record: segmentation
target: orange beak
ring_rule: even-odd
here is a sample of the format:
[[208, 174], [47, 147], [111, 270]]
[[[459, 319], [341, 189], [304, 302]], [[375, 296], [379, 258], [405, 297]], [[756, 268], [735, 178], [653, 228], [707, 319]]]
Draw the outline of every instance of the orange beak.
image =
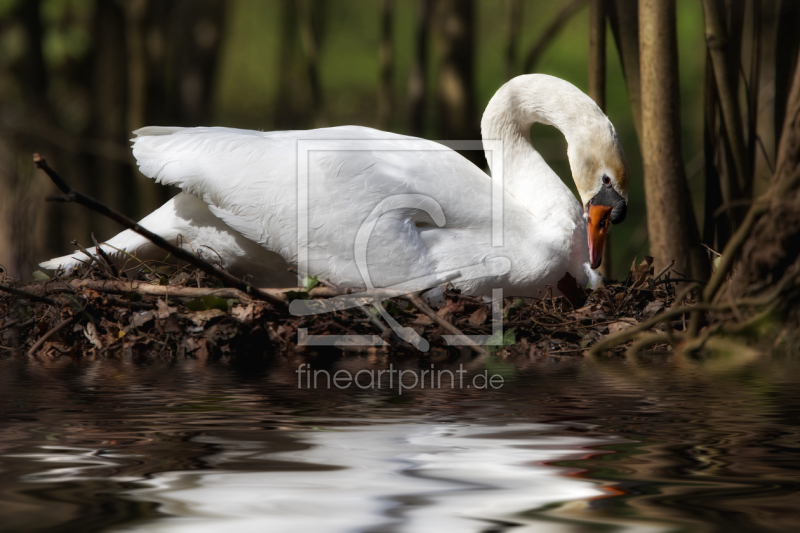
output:
[[592, 270], [600, 267], [602, 261], [603, 249], [607, 232], [610, 225], [610, 215], [613, 207], [600, 205], [590, 205], [588, 209], [588, 243], [591, 266]]

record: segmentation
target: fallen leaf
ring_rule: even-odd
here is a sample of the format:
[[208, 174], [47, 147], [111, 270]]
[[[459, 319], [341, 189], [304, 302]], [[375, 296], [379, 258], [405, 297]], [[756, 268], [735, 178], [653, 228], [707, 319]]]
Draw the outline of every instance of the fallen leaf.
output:
[[169, 307], [167, 303], [163, 300], [159, 299], [156, 303], [157, 307], [156, 313], [156, 317], [160, 319], [166, 319], [171, 315], [177, 312], [177, 307]]
[[655, 301], [648, 303], [645, 307], [642, 312], [644, 318], [650, 318], [654, 316], [660, 312], [665, 308], [665, 302], [661, 300], [655, 300]]
[[101, 349], [103, 348], [103, 343], [100, 336], [97, 331], [95, 324], [89, 321], [84, 329], [84, 334], [86, 337], [96, 348]]
[[245, 306], [237, 306], [232, 309], [230, 313], [236, 319], [245, 324], [249, 324], [252, 323], [255, 317], [255, 306], [252, 302]]
[[191, 321], [197, 326], [202, 326], [209, 321], [217, 317], [226, 316], [226, 313], [218, 309], [211, 309], [207, 310], [191, 313], [188, 315]]
[[578, 284], [576, 279], [568, 271], [557, 284], [557, 288], [572, 306], [576, 309], [583, 307], [587, 300], [588, 295], [585, 289]]
[[423, 326], [433, 325], [433, 322], [428, 316], [420, 314], [412, 322], [412, 324]]
[[613, 334], [631, 328], [637, 324], [636, 320], [632, 319], [623, 318], [619, 320], [608, 325], [609, 334]]
[[155, 315], [153, 311], [144, 311], [138, 312], [133, 314], [133, 322], [136, 327], [141, 327], [148, 322], [154, 319]]
[[488, 316], [488, 309], [486, 306], [482, 306], [472, 313], [468, 319], [469, 323], [474, 326], [479, 326], [485, 323]]

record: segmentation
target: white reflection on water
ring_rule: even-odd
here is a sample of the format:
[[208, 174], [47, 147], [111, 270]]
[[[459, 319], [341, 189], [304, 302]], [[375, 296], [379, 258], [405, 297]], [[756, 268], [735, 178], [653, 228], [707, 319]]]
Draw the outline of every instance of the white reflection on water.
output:
[[[395, 531], [483, 531], [491, 524], [537, 524], [536, 531], [574, 531], [574, 526], [544, 522], [518, 514], [550, 504], [586, 499], [608, 494], [590, 481], [563, 476], [566, 470], [541, 463], [573, 457], [583, 448], [606, 443], [597, 439], [536, 435], [551, 425], [517, 424], [495, 427], [450, 424], [390, 423], [302, 432], [295, 436], [311, 447], [305, 450], [254, 455], [251, 444], [213, 439], [203, 439], [226, 450], [208, 459], [220, 470], [171, 472], [159, 474], [144, 482], [152, 487], [135, 491], [131, 497], [161, 504], [159, 510], [170, 516], [124, 530], [184, 532], [213, 531], [354, 531], [384, 529]], [[282, 460], [281, 470], [252, 472], [226, 471], [224, 464], [245, 456], [271, 463]]]

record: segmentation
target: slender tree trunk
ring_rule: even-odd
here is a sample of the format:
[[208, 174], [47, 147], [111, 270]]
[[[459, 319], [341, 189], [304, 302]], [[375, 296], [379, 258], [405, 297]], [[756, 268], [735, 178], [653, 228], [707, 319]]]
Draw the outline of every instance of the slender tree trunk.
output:
[[[147, 107], [148, 73], [145, 43], [145, 23], [150, 5], [149, 0], [129, 0], [119, 4], [125, 7], [127, 56], [128, 70], [128, 107], [127, 128], [129, 133], [147, 125]], [[136, 209], [135, 218], [139, 218], [158, 208], [160, 201], [159, 186], [149, 179], [137, 173], [134, 179], [136, 195], [135, 201]], [[135, 163], [131, 154], [131, 164]]]
[[410, 77], [408, 94], [409, 118], [409, 130], [412, 135], [419, 136], [424, 135], [424, 125], [425, 121], [428, 78], [428, 71], [429, 42], [432, 7], [432, 0], [419, 0], [417, 20], [415, 31], [415, 41], [414, 60]]
[[751, 0], [753, 29], [752, 33], [751, 60], [748, 93], [748, 155], [750, 183], [751, 187], [755, 173], [757, 138], [758, 109], [759, 105], [761, 57], [761, 21], [762, 9], [760, 0]]
[[509, 23], [508, 30], [505, 53], [505, 79], [509, 80], [515, 76], [517, 57], [517, 47], [521, 25], [522, 17], [522, 4], [521, 0], [508, 0], [508, 5]]
[[275, 129], [288, 129], [297, 128], [298, 117], [305, 117], [298, 103], [298, 88], [301, 84], [297, 66], [301, 59], [299, 50], [297, 5], [294, 0], [280, 0], [280, 28], [278, 46], [278, 72], [282, 73], [277, 78], [277, 92], [273, 123]]
[[780, 0], [777, 19], [777, 30], [775, 36], [775, 85], [774, 108], [775, 140], [776, 153], [783, 130], [784, 118], [786, 114], [786, 107], [791, 81], [792, 69], [797, 60], [800, 47], [800, 34], [797, 30], [800, 25], [800, 2], [793, 0]]
[[[0, 221], [5, 237], [1, 239], [8, 243], [7, 257], [3, 265], [11, 276], [23, 278], [36, 268], [36, 258], [43, 243], [46, 248], [54, 248], [64, 240], [63, 224], [41, 223], [43, 203], [40, 193], [45, 186], [38, 176], [29, 174], [30, 165], [20, 164], [19, 155], [20, 146], [11, 142], [0, 145], [0, 157], [6, 159], [0, 171], [0, 180], [4, 181], [0, 206], [3, 211]], [[22, 98], [26, 119], [37, 125], [52, 127], [57, 125], [57, 115], [48, 98], [50, 79], [44, 55], [44, 28], [41, 16], [42, 0], [31, 0], [18, 3], [17, 16], [23, 31], [24, 54], [15, 70], [24, 89]], [[45, 212], [50, 222], [62, 219], [63, 205]], [[35, 148], [58, 155], [58, 151], [54, 145], [41, 140]], [[51, 231], [44, 232], [42, 227], [51, 227]], [[29, 153], [29, 148], [23, 145], [23, 150]]]
[[707, 53], [705, 70], [704, 107], [704, 145], [705, 193], [704, 210], [703, 241], [711, 247], [715, 247], [715, 237], [719, 236], [717, 249], [721, 250], [727, 241], [729, 233], [729, 225], [724, 221], [719, 221], [715, 213], [722, 204], [722, 198], [718, 170], [718, 157], [717, 108], [718, 102], [716, 90], [716, 84], [709, 54]]
[[225, 24], [226, 4], [223, 0], [182, 0], [176, 3], [168, 26], [173, 43], [171, 47], [174, 56], [171, 62], [174, 66], [175, 78], [174, 82], [177, 86], [171, 93], [173, 97], [173, 109], [177, 112], [179, 125], [188, 126], [210, 125], [214, 82], [217, 72], [218, 58]]
[[393, 21], [394, 0], [383, 0], [381, 9], [380, 30], [379, 69], [378, 111], [377, 124], [378, 129], [388, 129], [392, 119], [392, 112], [394, 100], [393, 95]]
[[640, 145], [642, 145], [641, 94], [640, 79], [639, 38], [638, 0], [609, 0], [608, 16], [619, 55], [625, 79], [634, 125]]
[[[441, 55], [438, 84], [439, 126], [440, 135], [447, 139], [480, 139], [479, 121], [476, 109], [474, 77], [474, 20], [475, 6], [473, 0], [437, 0], [437, 33]], [[476, 159], [479, 154], [464, 154], [472, 159]]]
[[681, 155], [679, 90], [675, 3], [671, 0], [639, 0], [639, 27], [641, 62], [642, 120], [643, 152], [648, 229], [651, 253], [655, 258], [656, 270], [661, 270], [675, 260], [675, 270], [688, 276], [702, 279], [707, 277], [709, 270], [707, 257], [700, 245], [698, 231]]
[[319, 3], [313, 3], [309, 0], [302, 0], [298, 1], [299, 24], [300, 34], [305, 56], [307, 74], [311, 95], [315, 123], [317, 127], [327, 126], [328, 121], [325, 113], [321, 83], [319, 75], [319, 54], [320, 30], [316, 22], [322, 23], [322, 18], [314, 16], [313, 10], [322, 9]]
[[[747, 148], [744, 138], [742, 117], [739, 105], [738, 93], [738, 59], [730, 59], [740, 57], [731, 47], [723, 15], [723, 7], [720, 0], [703, 0], [706, 39], [713, 66], [720, 103], [722, 119], [726, 137], [730, 147], [729, 153], [732, 159], [734, 173], [720, 178], [723, 198], [726, 208], [732, 210], [735, 219], [740, 219], [743, 214], [742, 210], [732, 208], [736, 201], [741, 199], [749, 181], [749, 165], [746, 160]], [[732, 61], [737, 61], [736, 67], [731, 65]]]
[[531, 46], [526, 54], [523, 68], [523, 72], [528, 73], [533, 72], [539, 60], [544, 52], [557, 36], [566, 24], [585, 4], [587, 0], [572, 0], [562, 5], [561, 9], [553, 19], [544, 29], [536, 40]]
[[[92, 121], [90, 131], [93, 137], [126, 145], [130, 135], [127, 110], [128, 100], [127, 74], [126, 67], [125, 14], [117, 2], [101, 2], [96, 4], [92, 31], [94, 39], [91, 62], [91, 76], [90, 85]], [[131, 180], [131, 167], [109, 159], [94, 157], [92, 163], [89, 187], [99, 199], [113, 206], [127, 205], [131, 196], [135, 194]], [[99, 240], [112, 236], [101, 231], [100, 217], [90, 212], [87, 217]], [[89, 236], [81, 234], [81, 239]]]
[[[606, 106], [606, 28], [607, 0], [590, 0], [589, 43], [589, 95], [605, 113]], [[608, 278], [612, 277], [611, 249], [613, 245], [609, 234], [605, 243], [600, 271], [602, 275]]]
[[[766, 207], [756, 221], [742, 248], [738, 266], [734, 279], [734, 292], [741, 295], [768, 292], [786, 276], [794, 276], [794, 281], [779, 295], [785, 304], [798, 297], [798, 285], [797, 271], [800, 266], [800, 182], [800, 60], [795, 67], [788, 100], [783, 107], [786, 111], [772, 185], [767, 193], [756, 202], [764, 202]], [[794, 319], [798, 320], [796, 306]]]

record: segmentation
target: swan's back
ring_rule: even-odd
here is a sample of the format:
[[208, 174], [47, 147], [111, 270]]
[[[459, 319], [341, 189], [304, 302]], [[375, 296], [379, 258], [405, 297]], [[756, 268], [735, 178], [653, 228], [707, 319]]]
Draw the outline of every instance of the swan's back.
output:
[[[370, 272], [374, 285], [388, 285], [464, 265], [464, 261], [481, 262], [490, 252], [490, 213], [491, 179], [462, 156], [431, 141], [359, 127], [350, 126], [306, 131], [263, 132], [225, 128], [146, 128], [138, 131], [132, 150], [143, 173], [161, 183], [173, 185], [206, 201], [212, 213], [243, 236], [282, 256], [290, 265], [298, 261], [298, 158], [305, 154], [299, 148], [317, 142], [308, 153], [308, 270], [337, 283], [353, 284], [350, 280], [362, 279], [354, 260], [354, 240], [359, 227], [379, 202], [394, 195], [423, 195], [434, 199], [443, 209], [447, 224], [440, 230], [426, 213], [417, 209], [393, 210], [381, 216], [369, 239], [368, 264], [383, 266]], [[474, 253], [479, 242], [485, 242], [485, 251]]]

